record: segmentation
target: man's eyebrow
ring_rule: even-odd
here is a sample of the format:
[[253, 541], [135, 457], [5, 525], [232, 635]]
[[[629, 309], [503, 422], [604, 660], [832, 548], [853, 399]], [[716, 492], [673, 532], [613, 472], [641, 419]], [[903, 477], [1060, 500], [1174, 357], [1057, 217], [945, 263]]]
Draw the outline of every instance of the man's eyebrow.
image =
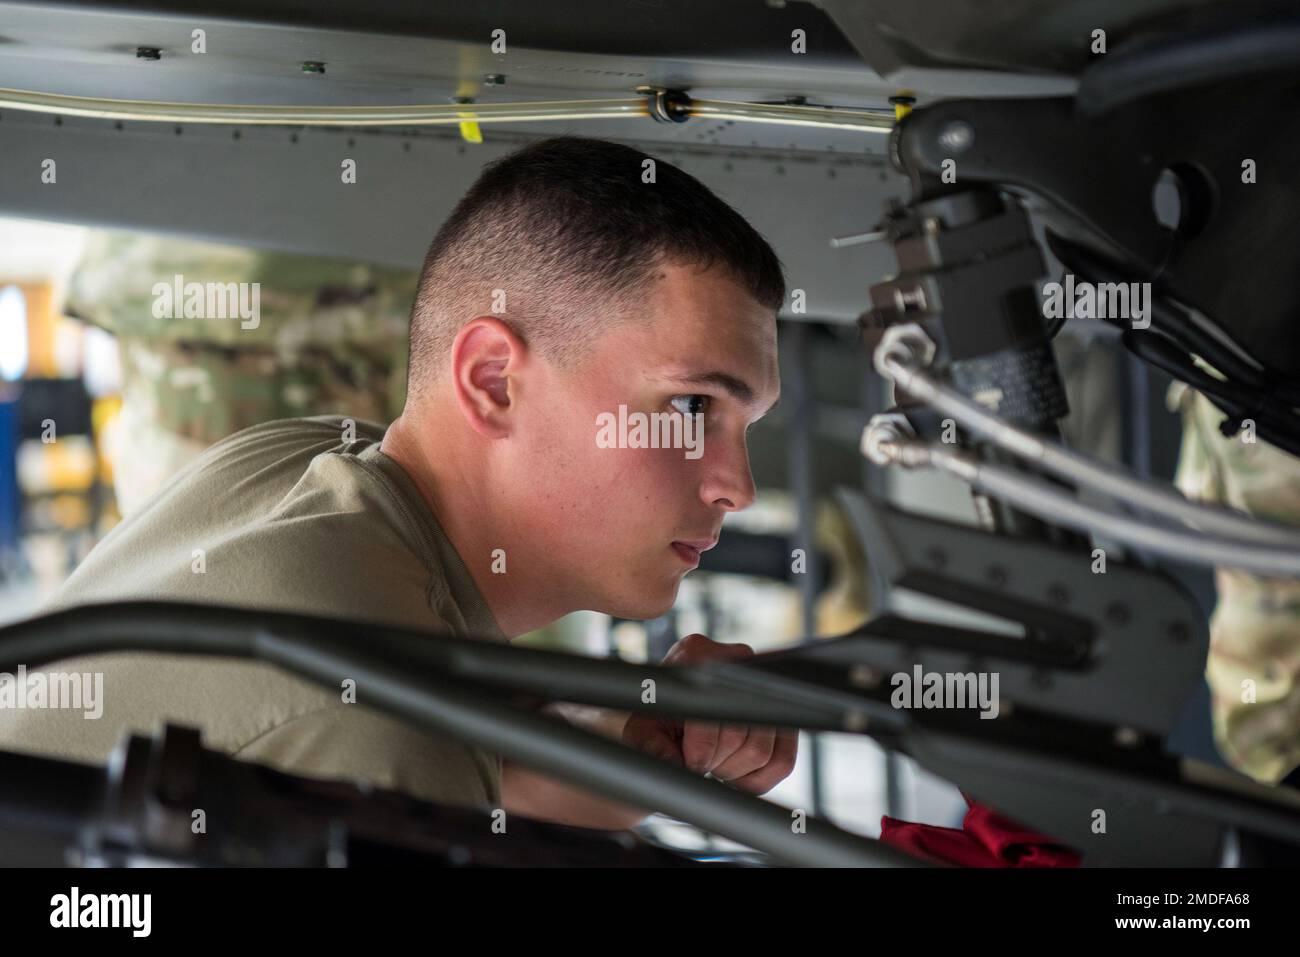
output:
[[[753, 402], [754, 389], [741, 379], [731, 374], [719, 371], [711, 371], [681, 376], [670, 376], [669, 380], [683, 384], [710, 385], [723, 389], [739, 402], [746, 403]], [[763, 414], [765, 415], [777, 406], [780, 400], [779, 396]]]

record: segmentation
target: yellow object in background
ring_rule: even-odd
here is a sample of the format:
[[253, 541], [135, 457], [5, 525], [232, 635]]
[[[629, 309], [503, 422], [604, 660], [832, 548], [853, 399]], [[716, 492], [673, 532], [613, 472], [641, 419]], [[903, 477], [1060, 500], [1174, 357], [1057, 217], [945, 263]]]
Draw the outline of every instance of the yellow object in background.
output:
[[92, 404], [91, 419], [97, 454], [97, 470], [100, 481], [108, 487], [112, 487], [114, 470], [114, 456], [110, 438], [112, 427], [121, 412], [122, 400], [120, 395], [114, 395], [95, 400]]
[[[462, 139], [467, 142], [481, 144], [483, 140], [480, 127], [476, 120], [476, 114], [469, 112], [458, 115], [468, 118], [458, 123]], [[459, 85], [455, 98], [456, 102], [472, 103], [477, 90], [477, 84], [471, 81], [465, 81]]]
[[463, 140], [472, 143], [483, 143], [481, 130], [477, 122], [470, 120], [464, 120], [458, 124]]
[[21, 290], [26, 301], [28, 334], [28, 361], [26, 377], [31, 378], [55, 377], [59, 376], [56, 343], [56, 327], [59, 317], [53, 309], [52, 288], [48, 282], [20, 282], [13, 283]]
[[17, 455], [17, 471], [19, 487], [26, 496], [47, 495], [60, 492], [84, 492], [94, 484], [97, 470], [97, 457], [95, 448], [89, 437], [82, 435], [60, 436], [57, 441], [43, 442], [38, 439], [28, 439], [19, 444]]

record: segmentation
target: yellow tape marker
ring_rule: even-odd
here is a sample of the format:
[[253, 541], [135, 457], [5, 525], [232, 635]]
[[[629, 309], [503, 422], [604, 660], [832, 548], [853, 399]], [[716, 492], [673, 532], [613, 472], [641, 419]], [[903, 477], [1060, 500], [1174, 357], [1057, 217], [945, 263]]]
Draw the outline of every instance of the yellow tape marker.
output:
[[[483, 141], [480, 125], [475, 121], [476, 113], [459, 113], [458, 116], [467, 117], [458, 124], [463, 141], [480, 145]], [[477, 85], [470, 81], [460, 83], [456, 96], [472, 99], [477, 90]]]

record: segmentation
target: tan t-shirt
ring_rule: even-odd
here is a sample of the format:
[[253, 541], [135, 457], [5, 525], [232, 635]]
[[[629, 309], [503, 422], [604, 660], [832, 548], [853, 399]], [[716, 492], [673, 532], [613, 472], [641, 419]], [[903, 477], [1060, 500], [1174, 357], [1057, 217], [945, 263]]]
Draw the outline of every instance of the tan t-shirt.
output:
[[[408, 475], [379, 449], [383, 428], [356, 421], [355, 440], [344, 442], [346, 419], [321, 417], [270, 422], [247, 429], [216, 444], [176, 475], [153, 499], [111, 531], [76, 570], [52, 603], [55, 608], [94, 602], [137, 600], [191, 601], [352, 619], [506, 642], [466, 568]], [[364, 685], [356, 689], [356, 703], [344, 703], [342, 690], [325, 689], [270, 665], [232, 659], [147, 653], [83, 656], [49, 664], [42, 671], [103, 674], [102, 717], [88, 718], [84, 709], [0, 709], [0, 746], [101, 764], [127, 729], [149, 732], [162, 720], [199, 727], [208, 747], [304, 776], [367, 781], [433, 801], [488, 808], [500, 805], [501, 757], [427, 732], [366, 706]]]

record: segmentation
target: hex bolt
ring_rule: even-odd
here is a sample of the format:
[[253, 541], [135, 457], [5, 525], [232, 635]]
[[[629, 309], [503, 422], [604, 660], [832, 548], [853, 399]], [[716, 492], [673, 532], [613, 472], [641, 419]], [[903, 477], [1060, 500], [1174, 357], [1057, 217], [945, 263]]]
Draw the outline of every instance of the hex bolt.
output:
[[927, 310], [927, 301], [924, 287], [916, 286], [909, 289], [893, 288], [895, 310], [900, 314]]

